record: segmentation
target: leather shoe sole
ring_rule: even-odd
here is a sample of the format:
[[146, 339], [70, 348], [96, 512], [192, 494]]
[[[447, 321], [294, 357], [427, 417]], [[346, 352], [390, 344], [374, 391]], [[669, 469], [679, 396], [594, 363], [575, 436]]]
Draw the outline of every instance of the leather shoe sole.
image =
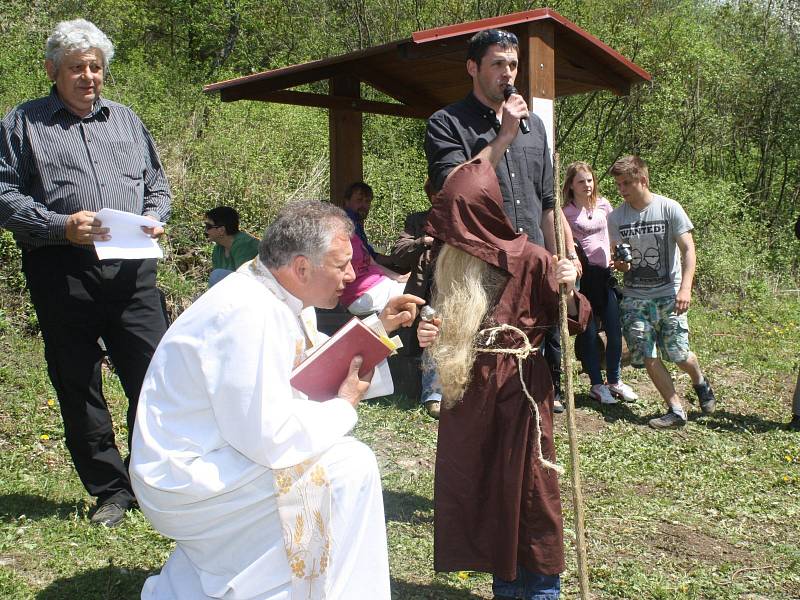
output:
[[125, 516], [125, 509], [117, 503], [111, 502], [100, 505], [90, 519], [90, 521], [93, 525], [104, 526], [110, 528], [118, 526], [123, 520]]

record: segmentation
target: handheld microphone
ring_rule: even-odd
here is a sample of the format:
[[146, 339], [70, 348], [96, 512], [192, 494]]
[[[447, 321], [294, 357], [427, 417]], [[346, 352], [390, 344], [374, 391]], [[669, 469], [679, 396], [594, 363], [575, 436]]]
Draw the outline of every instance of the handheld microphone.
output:
[[[528, 134], [530, 131], [529, 123], [527, 118], [522, 118], [519, 122], [519, 128], [522, 134]], [[512, 85], [507, 85], [504, 90], [504, 96], [505, 100], [508, 100], [510, 96], [517, 93], [517, 89]]]

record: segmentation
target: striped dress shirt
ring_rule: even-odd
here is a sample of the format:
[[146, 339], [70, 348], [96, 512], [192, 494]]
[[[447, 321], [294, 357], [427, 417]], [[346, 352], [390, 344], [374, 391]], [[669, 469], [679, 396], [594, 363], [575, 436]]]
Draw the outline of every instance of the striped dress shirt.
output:
[[142, 122], [131, 109], [115, 102], [100, 98], [89, 115], [82, 119], [69, 112], [58, 96], [54, 85], [49, 96], [21, 104], [6, 115], [0, 124], [0, 226], [11, 231], [18, 244], [25, 250], [49, 246], [69, 244], [64, 234], [68, 215], [84, 210], [96, 212], [105, 207], [153, 217], [166, 222], [170, 212], [170, 190], [152, 138]]

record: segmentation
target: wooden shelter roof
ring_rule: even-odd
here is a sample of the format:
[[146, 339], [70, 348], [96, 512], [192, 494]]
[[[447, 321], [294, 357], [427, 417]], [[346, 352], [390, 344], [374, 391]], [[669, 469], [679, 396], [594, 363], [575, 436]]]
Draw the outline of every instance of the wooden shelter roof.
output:
[[[606, 89], [620, 95], [628, 94], [631, 86], [652, 79], [648, 73], [610, 47], [551, 9], [543, 8], [417, 32], [410, 38], [338, 56], [286, 67], [206, 85], [204, 92], [219, 91], [223, 101], [248, 99], [399, 116], [426, 118], [434, 111], [465, 96], [472, 85], [464, 67], [468, 39], [476, 32], [488, 28], [504, 28], [520, 35], [529, 23], [552, 23], [555, 60], [555, 95], [561, 97], [597, 90]], [[397, 102], [379, 102], [344, 96], [293, 91], [289, 88], [342, 76], [352, 78], [369, 85], [392, 98]]]

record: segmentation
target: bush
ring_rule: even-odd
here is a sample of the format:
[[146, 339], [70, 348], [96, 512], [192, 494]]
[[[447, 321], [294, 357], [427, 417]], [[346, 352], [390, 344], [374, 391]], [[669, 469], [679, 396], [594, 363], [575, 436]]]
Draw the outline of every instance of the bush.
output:
[[764, 240], [765, 232], [762, 226], [750, 218], [746, 210], [744, 190], [736, 184], [723, 181], [698, 178], [695, 174], [676, 171], [662, 178], [655, 179], [653, 186], [655, 191], [678, 201], [686, 211], [695, 226], [693, 234], [697, 257], [695, 288], [701, 295], [708, 296], [723, 292], [732, 292], [743, 298], [757, 299], [764, 298], [771, 285], [772, 274], [769, 269], [769, 254], [765, 244], [759, 244], [757, 240]]

